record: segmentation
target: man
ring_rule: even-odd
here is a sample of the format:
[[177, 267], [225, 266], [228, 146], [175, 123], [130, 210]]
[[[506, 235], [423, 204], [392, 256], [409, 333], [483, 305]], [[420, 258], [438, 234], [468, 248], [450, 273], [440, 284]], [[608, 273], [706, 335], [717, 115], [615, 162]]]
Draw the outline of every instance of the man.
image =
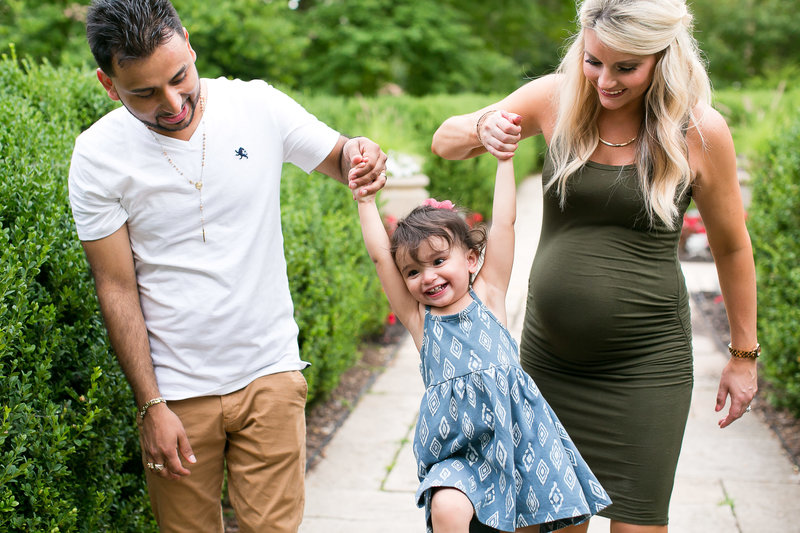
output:
[[139, 410], [140, 437], [149, 493], [156, 518], [162, 531], [222, 531], [220, 500], [224, 466], [227, 462], [229, 493], [242, 531], [296, 532], [303, 514], [306, 383], [300, 371], [308, 364], [300, 360], [281, 236], [279, 193], [281, 164], [288, 161], [309, 172], [314, 169], [355, 188], [379, 189], [385, 184], [385, 156], [377, 145], [365, 138], [347, 139], [314, 118], [289, 97], [261, 81], [199, 79], [188, 35], [169, 0], [95, 0], [87, 15], [87, 38], [99, 67], [96, 75], [110, 97], [124, 104], [101, 119], [77, 139], [70, 169], [70, 198], [78, 233], [90, 264], [110, 340], [133, 391]]

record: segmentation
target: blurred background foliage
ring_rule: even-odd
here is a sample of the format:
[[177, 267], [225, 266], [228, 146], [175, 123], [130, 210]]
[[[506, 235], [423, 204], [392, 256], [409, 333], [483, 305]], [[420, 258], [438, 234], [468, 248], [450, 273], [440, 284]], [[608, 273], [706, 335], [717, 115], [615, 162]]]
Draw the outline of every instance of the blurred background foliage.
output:
[[[198, 52], [198, 68], [203, 76], [223, 75], [245, 79], [262, 78], [295, 90], [306, 88], [335, 95], [373, 95], [383, 92], [402, 92], [412, 95], [467, 92], [504, 93], [555, 68], [565, 38], [574, 30], [575, 0], [333, 0], [173, 0]], [[788, 65], [800, 65], [800, 7], [798, 0], [694, 0], [689, 3], [695, 14], [698, 39], [708, 59], [711, 76], [716, 88], [735, 87], [754, 77], [773, 77]], [[90, 66], [94, 63], [85, 45], [84, 20], [88, 0], [0, 0], [0, 50], [14, 43], [20, 56], [47, 59], [55, 65]]]

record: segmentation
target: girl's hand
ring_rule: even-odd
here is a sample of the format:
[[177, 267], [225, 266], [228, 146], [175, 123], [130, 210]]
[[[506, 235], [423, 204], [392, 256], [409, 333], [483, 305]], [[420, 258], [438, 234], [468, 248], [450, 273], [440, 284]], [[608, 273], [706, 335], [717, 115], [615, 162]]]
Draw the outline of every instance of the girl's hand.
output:
[[[377, 192], [372, 191], [367, 187], [365, 186], [360, 188], [353, 190], [353, 197], [357, 202], [362, 203], [366, 203], [375, 202], [377, 196]], [[381, 177], [384, 182], [386, 181], [385, 172]]]
[[476, 129], [478, 138], [489, 153], [499, 159], [508, 159], [513, 156], [521, 138], [521, 116], [504, 110], [487, 112], [478, 119]]
[[376, 143], [364, 137], [357, 137], [347, 141], [342, 150], [342, 156], [349, 167], [347, 174], [348, 185], [354, 192], [354, 196], [374, 194], [384, 186], [386, 181], [385, 166], [387, 157]]

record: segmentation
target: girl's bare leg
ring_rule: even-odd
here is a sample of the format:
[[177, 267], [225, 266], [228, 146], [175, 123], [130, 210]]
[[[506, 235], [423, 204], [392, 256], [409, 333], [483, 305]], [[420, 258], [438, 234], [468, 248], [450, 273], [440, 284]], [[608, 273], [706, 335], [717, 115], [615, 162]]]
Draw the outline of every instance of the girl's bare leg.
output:
[[652, 526], [636, 525], [612, 520], [610, 529], [611, 533], [667, 533], [668, 529], [667, 525]]
[[569, 526], [558, 530], [557, 529], [558, 533], [585, 533], [588, 531], [589, 521], [590, 520], [586, 520], [586, 521], [578, 525]]
[[440, 488], [434, 492], [431, 503], [431, 519], [434, 533], [468, 533], [469, 529], [469, 525], [474, 513], [474, 509], [472, 504], [468, 497], [462, 492], [453, 488]]

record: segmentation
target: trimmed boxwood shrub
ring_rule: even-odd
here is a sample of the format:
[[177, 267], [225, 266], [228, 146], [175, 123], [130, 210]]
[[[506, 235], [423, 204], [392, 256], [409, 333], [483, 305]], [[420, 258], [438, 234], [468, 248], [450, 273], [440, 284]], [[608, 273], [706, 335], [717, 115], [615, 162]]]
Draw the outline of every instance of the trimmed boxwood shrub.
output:
[[36, 65], [5, 56], [0, 61], [0, 182], [0, 375], [0, 405], [0, 531], [154, 531], [144, 491], [133, 406], [128, 386], [108, 347], [89, 271], [80, 245], [75, 235], [66, 193], [69, 158], [76, 134], [109, 107], [110, 101], [95, 89], [97, 82], [79, 71], [53, 69], [48, 64]]
[[752, 166], [754, 170], [754, 184], [748, 224], [753, 242], [756, 263], [759, 305], [758, 328], [760, 341], [763, 347], [761, 362], [764, 376], [774, 386], [770, 388], [770, 399], [775, 405], [788, 408], [800, 418], [800, 338], [797, 333], [800, 328], [800, 151], [800, 115], [794, 113], [792, 126], [780, 130]]

